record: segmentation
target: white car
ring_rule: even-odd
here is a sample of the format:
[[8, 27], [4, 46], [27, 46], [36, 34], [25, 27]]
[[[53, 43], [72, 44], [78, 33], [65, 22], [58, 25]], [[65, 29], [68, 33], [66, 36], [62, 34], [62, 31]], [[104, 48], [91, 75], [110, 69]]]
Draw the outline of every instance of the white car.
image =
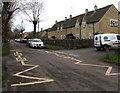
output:
[[33, 39], [30, 43], [30, 47], [35, 48], [43, 48], [44, 46], [44, 45], [41, 39]]
[[20, 42], [20, 38], [14, 40], [17, 42]]
[[119, 48], [120, 46], [120, 34], [97, 34], [99, 35], [95, 35], [94, 38], [94, 47], [98, 50], [102, 50], [100, 49], [106, 50], [107, 46], [109, 48]]

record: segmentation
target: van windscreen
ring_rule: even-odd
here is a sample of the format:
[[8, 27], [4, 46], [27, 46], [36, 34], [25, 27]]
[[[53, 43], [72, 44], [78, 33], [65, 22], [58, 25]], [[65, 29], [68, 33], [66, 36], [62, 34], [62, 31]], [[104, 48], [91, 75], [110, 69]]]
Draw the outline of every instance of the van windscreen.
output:
[[120, 35], [117, 35], [117, 39], [120, 40]]

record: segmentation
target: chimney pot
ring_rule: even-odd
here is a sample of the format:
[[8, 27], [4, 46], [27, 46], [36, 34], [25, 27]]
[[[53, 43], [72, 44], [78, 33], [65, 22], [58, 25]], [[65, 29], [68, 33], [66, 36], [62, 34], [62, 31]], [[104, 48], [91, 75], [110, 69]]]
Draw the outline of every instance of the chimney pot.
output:
[[65, 20], [67, 20], [67, 17], [65, 17]]
[[72, 15], [70, 15], [70, 18], [72, 18]]

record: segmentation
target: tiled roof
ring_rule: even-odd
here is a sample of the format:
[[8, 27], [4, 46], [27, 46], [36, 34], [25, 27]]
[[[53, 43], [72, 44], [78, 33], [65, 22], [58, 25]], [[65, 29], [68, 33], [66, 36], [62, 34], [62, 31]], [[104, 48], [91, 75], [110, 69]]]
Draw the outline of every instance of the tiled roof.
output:
[[98, 22], [104, 15], [112, 5], [108, 5], [108, 6], [98, 9], [95, 11], [91, 11], [91, 16], [90, 14], [88, 21], [87, 19], [87, 23], [89, 23]]
[[110, 5], [109, 5], [105, 7], [98, 9], [94, 11], [91, 11], [86, 14], [83, 14], [70, 18], [69, 19], [58, 22], [55, 24], [53, 26], [50, 30], [50, 31], [54, 31], [58, 29], [56, 28], [59, 27], [59, 30], [62, 24], [63, 29], [73, 27], [75, 26], [77, 20], [79, 20], [79, 24], [81, 24], [84, 17], [86, 21], [86, 23], [91, 23], [98, 22], [104, 15], [113, 4], [112, 4]]

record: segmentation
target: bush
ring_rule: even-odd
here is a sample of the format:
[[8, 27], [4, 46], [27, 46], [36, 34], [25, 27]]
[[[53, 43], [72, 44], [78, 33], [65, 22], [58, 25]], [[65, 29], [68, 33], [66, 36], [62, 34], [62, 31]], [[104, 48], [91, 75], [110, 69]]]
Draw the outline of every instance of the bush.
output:
[[107, 57], [101, 58], [101, 61], [112, 63], [120, 65], [120, 56], [119, 55], [115, 53], [116, 54], [110, 54], [109, 57]]
[[2, 47], [2, 56], [4, 56], [8, 54], [10, 50], [9, 43], [4, 43]]

